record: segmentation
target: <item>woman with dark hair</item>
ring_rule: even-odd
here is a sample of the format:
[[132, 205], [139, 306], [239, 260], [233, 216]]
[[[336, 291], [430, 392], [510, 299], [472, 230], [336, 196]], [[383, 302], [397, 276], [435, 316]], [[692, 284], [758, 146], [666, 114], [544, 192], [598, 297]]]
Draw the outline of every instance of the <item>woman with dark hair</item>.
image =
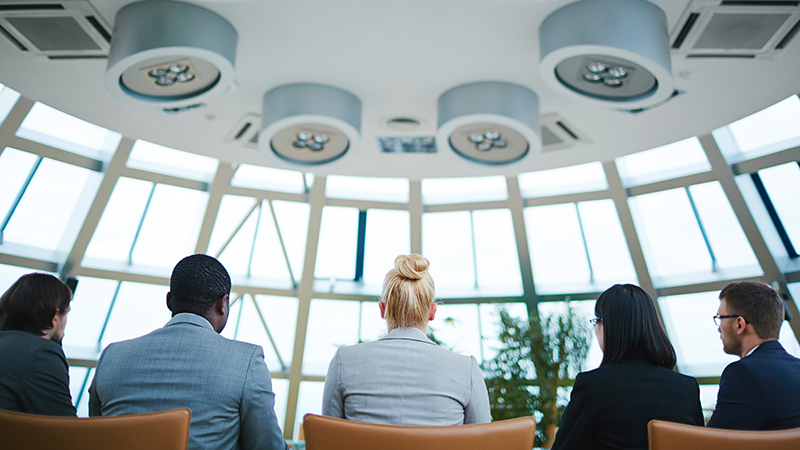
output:
[[696, 379], [675, 372], [676, 354], [659, 319], [653, 302], [647, 293], [638, 286], [628, 284], [613, 286], [600, 295], [595, 306], [595, 317], [592, 321], [597, 339], [604, 356], [599, 368], [578, 374], [575, 380], [570, 402], [565, 410], [552, 449], [648, 449], [647, 423], [655, 419], [702, 426], [704, 422], [699, 399], [699, 387]]

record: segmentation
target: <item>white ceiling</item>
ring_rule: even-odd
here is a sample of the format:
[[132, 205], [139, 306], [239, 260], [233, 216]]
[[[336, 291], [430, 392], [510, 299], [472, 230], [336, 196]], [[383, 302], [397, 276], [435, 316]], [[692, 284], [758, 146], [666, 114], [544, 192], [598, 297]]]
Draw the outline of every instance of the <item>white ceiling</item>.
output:
[[[104, 87], [105, 60], [36, 60], [0, 38], [0, 82], [31, 98], [129, 137], [218, 158], [227, 162], [278, 165], [257, 150], [223, 142], [245, 113], [260, 113], [263, 93], [285, 83], [310, 82], [334, 85], [356, 94], [363, 103], [362, 140], [357, 156], [346, 165], [322, 166], [314, 172], [369, 176], [433, 177], [509, 174], [604, 160], [702, 134], [750, 114], [800, 91], [800, 39], [793, 40], [779, 59], [672, 59], [675, 86], [687, 93], [662, 106], [637, 115], [587, 106], [562, 97], [545, 86], [536, 67], [539, 58], [538, 27], [548, 14], [571, 1], [511, 0], [273, 0], [193, 2], [220, 13], [239, 31], [236, 71], [237, 90], [209, 100], [205, 107], [175, 115], [119, 102]], [[444, 158], [439, 155], [411, 154], [380, 154], [375, 137], [404, 135], [382, 125], [387, 116], [409, 115], [424, 119], [424, 126], [410, 135], [435, 135], [438, 95], [455, 86], [473, 81], [506, 81], [530, 87], [539, 95], [541, 114], [557, 113], [592, 141], [574, 148], [544, 153], [531, 163], [495, 168]], [[690, 0], [655, 0], [666, 13], [671, 35]], [[129, 0], [92, 0], [93, 7], [113, 26], [115, 13]], [[306, 169], [298, 166], [280, 165], [284, 168]]]

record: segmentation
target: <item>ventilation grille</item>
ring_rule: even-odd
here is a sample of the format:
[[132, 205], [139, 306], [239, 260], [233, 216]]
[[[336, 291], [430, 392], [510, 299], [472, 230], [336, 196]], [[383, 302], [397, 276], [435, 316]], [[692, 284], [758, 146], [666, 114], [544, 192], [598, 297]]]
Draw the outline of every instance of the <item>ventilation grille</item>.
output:
[[800, 1], [741, 1], [693, 0], [683, 14], [670, 38], [673, 55], [686, 58], [747, 58], [774, 59], [780, 56], [796, 35], [800, 29]]
[[0, 4], [0, 34], [12, 45], [32, 58], [63, 59], [88, 59], [107, 58], [111, 41], [110, 27], [88, 1], [69, 1], [59, 2], [35, 1], [15, 2]]
[[551, 152], [571, 148], [579, 144], [591, 142], [588, 138], [574, 126], [561, 116], [555, 113], [549, 113], [540, 117], [543, 152]]
[[246, 113], [237, 123], [235, 127], [230, 131], [225, 139], [225, 142], [233, 143], [237, 143], [245, 147], [257, 150], [258, 148], [258, 138], [261, 119], [261, 116], [255, 113]]

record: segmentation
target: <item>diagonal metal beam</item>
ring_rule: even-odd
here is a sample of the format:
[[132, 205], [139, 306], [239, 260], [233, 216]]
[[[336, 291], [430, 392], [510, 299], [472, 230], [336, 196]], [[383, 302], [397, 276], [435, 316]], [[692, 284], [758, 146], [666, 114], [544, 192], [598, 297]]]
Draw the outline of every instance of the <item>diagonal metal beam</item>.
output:
[[222, 197], [225, 193], [235, 172], [235, 168], [230, 164], [220, 162], [209, 190], [209, 198], [195, 249], [195, 253], [204, 254], [208, 253], [208, 247], [213, 229], [215, 223], [218, 215]]

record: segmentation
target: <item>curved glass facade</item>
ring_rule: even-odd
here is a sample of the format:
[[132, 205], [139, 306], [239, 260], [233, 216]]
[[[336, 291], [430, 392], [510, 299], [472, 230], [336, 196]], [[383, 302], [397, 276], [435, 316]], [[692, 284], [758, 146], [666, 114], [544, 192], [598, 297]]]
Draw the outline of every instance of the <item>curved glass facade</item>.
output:
[[[181, 257], [198, 252], [218, 256], [234, 278], [230, 321], [222, 335], [261, 345], [273, 376], [279, 417], [291, 437], [302, 414], [320, 411], [322, 384], [329, 360], [338, 346], [379, 338], [386, 332], [376, 306], [382, 280], [399, 253], [419, 252], [428, 257], [442, 304], [431, 328], [447, 346], [486, 361], [494, 356], [498, 304], [523, 317], [535, 308], [550, 313], [568, 299], [589, 317], [597, 295], [615, 282], [637, 282], [655, 298], [678, 355], [678, 370], [699, 378], [705, 407], [713, 404], [720, 372], [732, 358], [723, 353], [713, 321], [719, 289], [732, 280], [758, 279], [776, 286], [789, 300], [790, 312], [799, 317], [793, 297], [800, 295], [800, 164], [800, 101], [794, 96], [750, 117], [705, 135], [607, 161], [504, 177], [408, 180], [313, 175], [242, 164], [232, 164], [128, 138], [59, 112], [0, 86], [0, 288], [4, 290], [21, 274], [36, 270], [79, 279], [63, 345], [71, 365], [72, 390], [80, 415], [87, 415], [87, 389], [98, 354], [108, 343], [139, 336], [163, 325], [170, 317], [164, 301], [171, 269]], [[791, 353], [799, 355], [800, 320], [785, 323], [780, 339]], [[594, 344], [584, 369], [598, 366], [601, 352]]]

